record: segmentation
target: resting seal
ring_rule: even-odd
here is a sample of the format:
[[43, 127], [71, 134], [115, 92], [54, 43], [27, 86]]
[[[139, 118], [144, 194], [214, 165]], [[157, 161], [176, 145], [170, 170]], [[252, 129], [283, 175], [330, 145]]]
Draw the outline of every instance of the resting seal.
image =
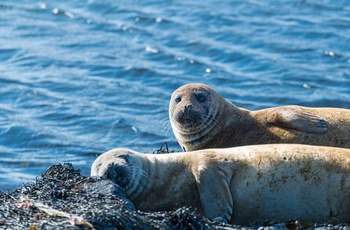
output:
[[96, 159], [91, 168], [91, 176], [100, 176], [109, 178], [125, 189], [126, 196], [131, 200], [137, 209], [144, 211], [169, 211], [185, 206], [190, 207], [209, 218], [237, 224], [246, 224], [256, 221], [278, 218], [281, 222], [296, 218], [301, 221], [329, 221], [332, 217], [342, 222], [350, 223], [350, 150], [342, 148], [292, 144], [271, 144], [239, 147], [223, 149], [209, 149], [183, 153], [161, 154], [143, 154], [127, 149], [115, 149], [103, 154]]
[[292, 143], [331, 146], [350, 148], [350, 110], [333, 108], [309, 108], [298, 106], [285, 106], [252, 111], [237, 107], [229, 102], [207, 85], [201, 84], [189, 84], [181, 87], [174, 91], [171, 97], [169, 108], [169, 114], [171, 126], [177, 140], [184, 151], [190, 151], [209, 148], [221, 148], [248, 145], [278, 143]]

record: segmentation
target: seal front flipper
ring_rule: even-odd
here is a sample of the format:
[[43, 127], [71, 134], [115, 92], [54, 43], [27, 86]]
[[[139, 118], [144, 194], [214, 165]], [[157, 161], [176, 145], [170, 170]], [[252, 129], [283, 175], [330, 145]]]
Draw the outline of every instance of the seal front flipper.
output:
[[229, 222], [232, 216], [233, 208], [233, 201], [231, 193], [229, 188], [229, 184], [230, 178], [228, 173], [223, 170], [219, 168], [215, 170], [200, 166], [198, 169], [197, 174], [195, 175], [200, 196], [201, 203], [205, 214], [208, 218], [218, 221]]
[[293, 129], [306, 132], [318, 133], [322, 133], [327, 131], [327, 125], [326, 121], [319, 116], [313, 113], [297, 107], [281, 107], [274, 109], [271, 113], [266, 116], [266, 122], [280, 127]]

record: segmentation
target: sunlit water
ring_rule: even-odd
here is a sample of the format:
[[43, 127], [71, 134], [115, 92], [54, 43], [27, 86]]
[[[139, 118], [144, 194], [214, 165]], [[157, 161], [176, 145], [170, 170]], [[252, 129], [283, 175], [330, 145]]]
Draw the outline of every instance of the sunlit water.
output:
[[56, 1], [2, 0], [0, 4], [0, 190], [5, 191], [33, 179], [51, 165], [70, 161], [87, 175], [91, 164], [97, 155], [116, 147], [127, 147], [142, 152], [153, 152], [164, 142], [168, 142], [171, 149], [180, 150], [169, 126], [168, 119], [168, 103], [171, 93], [178, 87], [186, 83], [201, 82], [209, 85], [238, 106], [253, 109], [292, 104], [314, 107], [320, 106], [350, 108], [350, 2], [346, 0], [329, 1], [323, 0], [306, 1], [212, 0], [160, 1], [152, 0]]

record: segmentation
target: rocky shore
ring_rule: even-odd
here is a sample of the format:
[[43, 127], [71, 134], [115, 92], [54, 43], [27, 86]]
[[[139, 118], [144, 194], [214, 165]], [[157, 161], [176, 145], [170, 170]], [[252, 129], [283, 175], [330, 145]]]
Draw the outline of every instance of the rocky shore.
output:
[[142, 212], [135, 209], [133, 205], [125, 196], [123, 189], [112, 182], [108, 180], [100, 178], [92, 178], [81, 175], [79, 169], [76, 170], [71, 164], [67, 163], [52, 166], [38, 178], [34, 181], [23, 185], [22, 187], [7, 193], [0, 193], [0, 229], [27, 229], [31, 230], [42, 229], [258, 229], [262, 230], [293, 229], [320, 229], [318, 230], [335, 229], [350, 230], [350, 227], [346, 224], [332, 223], [315, 223], [301, 222], [293, 220], [283, 223], [276, 221], [267, 221], [263, 223], [257, 223], [247, 227], [224, 224], [212, 221], [199, 215], [185, 207], [171, 212]]

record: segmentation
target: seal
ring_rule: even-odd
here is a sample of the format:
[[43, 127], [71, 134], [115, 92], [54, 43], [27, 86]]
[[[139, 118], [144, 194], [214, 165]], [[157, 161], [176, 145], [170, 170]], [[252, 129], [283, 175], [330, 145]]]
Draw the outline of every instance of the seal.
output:
[[184, 206], [190, 207], [208, 218], [236, 224], [247, 224], [257, 221], [276, 219], [283, 221], [294, 219], [305, 221], [326, 222], [334, 218], [341, 222], [350, 223], [350, 149], [332, 147], [292, 144], [269, 144], [217, 149], [208, 149], [182, 153], [162, 154], [143, 154], [127, 149], [114, 149], [99, 156], [91, 166], [91, 176], [102, 176], [110, 179], [125, 189], [126, 197], [130, 199], [137, 209], [144, 211], [170, 211]]
[[184, 151], [190, 151], [209, 148], [221, 148], [259, 144], [284, 143], [291, 143], [330, 146], [339, 147], [350, 148], [350, 110], [335, 108], [310, 108], [298, 106], [285, 106], [252, 111], [238, 107], [229, 102], [207, 85], [195, 83], [182, 86], [173, 92], [169, 106], [169, 114], [171, 126], [175, 136], [178, 142]]

